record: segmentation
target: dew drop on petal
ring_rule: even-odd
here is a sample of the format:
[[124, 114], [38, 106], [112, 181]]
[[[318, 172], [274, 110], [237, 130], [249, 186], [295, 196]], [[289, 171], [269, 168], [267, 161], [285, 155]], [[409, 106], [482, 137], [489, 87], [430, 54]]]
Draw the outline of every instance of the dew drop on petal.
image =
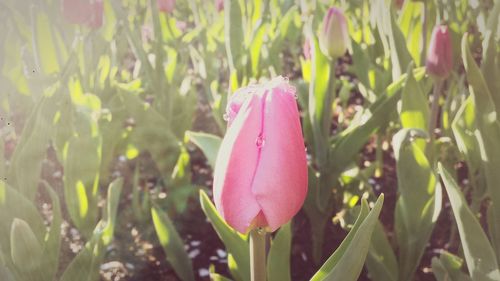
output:
[[223, 120], [227, 122], [229, 121], [229, 114], [228, 113], [224, 113], [223, 116]]
[[257, 138], [255, 143], [258, 148], [262, 148], [264, 146], [265, 142], [265, 138], [261, 135], [260, 134]]

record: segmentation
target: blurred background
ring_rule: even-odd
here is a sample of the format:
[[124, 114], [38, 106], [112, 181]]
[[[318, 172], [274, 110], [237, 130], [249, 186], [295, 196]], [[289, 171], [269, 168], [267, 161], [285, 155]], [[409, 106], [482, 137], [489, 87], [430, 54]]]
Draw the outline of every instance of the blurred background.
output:
[[[461, 38], [467, 32], [470, 57], [483, 68], [477, 70], [492, 94], [485, 103], [500, 107], [498, 22], [500, 5], [493, 0], [397, 1], [375, 0], [337, 1], [257, 0], [1, 0], [0, 5], [0, 278], [6, 280], [207, 280], [231, 276], [232, 259], [207, 217], [211, 210], [200, 206], [205, 194], [211, 196], [213, 166], [226, 126], [224, 115], [228, 96], [240, 87], [282, 75], [296, 88], [310, 165], [310, 191], [319, 186], [322, 192], [310, 195], [290, 227], [288, 268], [291, 280], [308, 280], [344, 239], [359, 212], [358, 203], [363, 196], [371, 202], [384, 192], [386, 201], [373, 236], [367, 262], [359, 280], [444, 280], [434, 273], [443, 268], [456, 273], [465, 268], [462, 243], [454, 214], [433, 168], [440, 160], [459, 184], [475, 217], [485, 227], [492, 200], [490, 186], [498, 166], [484, 167], [480, 150], [500, 156], [494, 134], [490, 147], [475, 143], [476, 117], [483, 113], [472, 104], [468, 73], [464, 68]], [[454, 69], [443, 83], [438, 124], [431, 154], [426, 152], [418, 133], [393, 139], [398, 130], [416, 128], [426, 131], [434, 80], [425, 74], [425, 60], [433, 28], [442, 23], [450, 28]], [[332, 63], [320, 52], [317, 35], [327, 8], [338, 6], [346, 15], [350, 40], [346, 53]], [[416, 215], [401, 224], [397, 203]], [[323, 128], [321, 140], [314, 129]], [[418, 196], [404, 190], [421, 190]], [[411, 157], [399, 157], [409, 150]]]

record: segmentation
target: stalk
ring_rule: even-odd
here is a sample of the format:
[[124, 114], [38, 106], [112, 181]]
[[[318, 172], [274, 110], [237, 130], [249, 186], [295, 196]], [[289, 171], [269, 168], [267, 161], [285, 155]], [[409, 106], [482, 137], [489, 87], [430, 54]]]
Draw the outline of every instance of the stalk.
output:
[[266, 281], [267, 270], [266, 269], [266, 232], [261, 228], [257, 228], [250, 231], [250, 249], [251, 281]]

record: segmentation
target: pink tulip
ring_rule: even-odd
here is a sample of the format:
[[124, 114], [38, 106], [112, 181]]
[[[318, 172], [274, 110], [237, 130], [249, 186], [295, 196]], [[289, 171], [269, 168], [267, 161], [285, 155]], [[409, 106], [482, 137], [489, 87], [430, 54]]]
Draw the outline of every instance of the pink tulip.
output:
[[347, 27], [347, 22], [345, 17], [342, 11], [338, 8], [332, 7], [327, 12], [323, 20], [323, 24], [319, 34], [319, 40], [320, 48], [323, 54], [331, 58], [337, 58], [344, 55], [347, 49], [350, 40]]
[[448, 27], [444, 25], [440, 25], [435, 27], [432, 34], [430, 43], [427, 55], [426, 65], [426, 69], [427, 73], [436, 78], [440, 79], [444, 79], [448, 77], [451, 71], [453, 66], [452, 55], [452, 47]]
[[219, 212], [228, 224], [240, 232], [245, 233], [255, 227], [262, 227], [273, 232], [287, 222], [300, 210], [306, 196], [307, 188], [307, 169], [306, 154], [295, 96], [295, 89], [281, 76], [269, 82], [240, 89], [232, 96], [228, 104], [225, 116], [228, 122], [228, 129], [220, 148], [214, 173], [214, 201]]
[[176, 1], [174, 0], [157, 0], [158, 8], [161, 12], [168, 13], [172, 13], [175, 7]]
[[92, 28], [98, 28], [102, 26], [103, 18], [103, 4], [102, 0], [62, 0], [62, 11], [64, 16], [67, 21], [73, 24], [86, 25]]
[[310, 38], [306, 38], [303, 45], [303, 53], [304, 57], [306, 60], [310, 60], [311, 58], [311, 45]]
[[220, 11], [224, 10], [224, 0], [215, 0], [215, 4], [217, 12], [222, 12]]

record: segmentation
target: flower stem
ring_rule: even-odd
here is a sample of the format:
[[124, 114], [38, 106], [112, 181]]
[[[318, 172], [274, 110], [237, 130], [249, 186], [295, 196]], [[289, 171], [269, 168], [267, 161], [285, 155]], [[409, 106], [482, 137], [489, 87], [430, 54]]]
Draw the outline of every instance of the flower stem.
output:
[[430, 164], [434, 165], [436, 158], [436, 154], [434, 142], [435, 140], [434, 131], [438, 126], [437, 122], [438, 124], [439, 100], [441, 95], [443, 80], [439, 79], [435, 80], [433, 88], [433, 97], [431, 109], [429, 122], [428, 126], [429, 142], [426, 148], [426, 154]]
[[266, 233], [262, 228], [257, 228], [250, 231], [250, 249], [251, 281], [266, 281], [267, 270], [266, 269]]
[[429, 121], [429, 125], [428, 127], [429, 131], [430, 143], [432, 144], [434, 140], [434, 131], [437, 126], [438, 113], [439, 109], [439, 100], [441, 92], [443, 81], [439, 80], [438, 80], [434, 83], [433, 92], [433, 98], [431, 110], [431, 117]]

